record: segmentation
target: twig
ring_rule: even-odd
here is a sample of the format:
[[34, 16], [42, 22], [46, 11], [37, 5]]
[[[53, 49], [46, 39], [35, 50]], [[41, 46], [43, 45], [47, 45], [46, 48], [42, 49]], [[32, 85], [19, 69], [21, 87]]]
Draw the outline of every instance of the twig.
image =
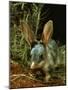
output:
[[27, 76], [24, 74], [14, 74], [10, 76], [10, 78], [18, 76]]
[[24, 74], [15, 74], [9, 77], [11, 78], [16, 77], [10, 81], [15, 81], [17, 79], [21, 77], [25, 77], [31, 79], [32, 80], [39, 81], [41, 80], [38, 80], [31, 76], [27, 76]]

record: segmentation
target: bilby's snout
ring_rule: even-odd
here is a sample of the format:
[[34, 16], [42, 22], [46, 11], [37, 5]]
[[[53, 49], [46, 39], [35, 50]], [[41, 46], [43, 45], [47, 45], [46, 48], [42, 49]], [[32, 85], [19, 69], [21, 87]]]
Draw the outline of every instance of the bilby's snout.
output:
[[45, 51], [45, 47], [41, 44], [37, 44], [32, 48], [31, 53], [31, 64], [30, 68], [33, 69], [34, 69], [38, 68], [40, 63], [43, 61], [45, 54], [44, 55]]

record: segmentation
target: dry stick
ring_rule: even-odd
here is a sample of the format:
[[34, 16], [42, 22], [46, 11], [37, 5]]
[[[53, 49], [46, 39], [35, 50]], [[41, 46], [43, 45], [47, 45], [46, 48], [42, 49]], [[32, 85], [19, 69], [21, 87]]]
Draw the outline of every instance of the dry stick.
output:
[[10, 78], [15, 77], [14, 79], [10, 80], [11, 82], [15, 81], [15, 80], [20, 78], [21, 77], [25, 77], [35, 81], [39, 82], [43, 84], [51, 84], [49, 83], [54, 84], [56, 84], [52, 81], [49, 81], [47, 82], [35, 79], [35, 78], [28, 76], [27, 76], [24, 74], [16, 74], [18, 75], [15, 74], [11, 76], [10, 77]]
[[17, 76], [13, 79], [9, 81], [13, 81], [19, 78], [21, 76]]
[[41, 83], [41, 81], [29, 76], [27, 76], [24, 74], [16, 74], [18, 75], [15, 74], [11, 76], [10, 77], [10, 78], [15, 77], [17, 77], [9, 81], [13, 81], [21, 77], [25, 77], [36, 81], [40, 81]]

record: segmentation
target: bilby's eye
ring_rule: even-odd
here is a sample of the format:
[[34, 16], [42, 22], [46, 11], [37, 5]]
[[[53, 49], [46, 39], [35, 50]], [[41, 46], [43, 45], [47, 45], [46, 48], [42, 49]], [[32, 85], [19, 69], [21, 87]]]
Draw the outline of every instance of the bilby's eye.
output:
[[43, 55], [40, 55], [40, 59], [43, 59]]
[[37, 43], [38, 42], [34, 41], [31, 46], [32, 49]]

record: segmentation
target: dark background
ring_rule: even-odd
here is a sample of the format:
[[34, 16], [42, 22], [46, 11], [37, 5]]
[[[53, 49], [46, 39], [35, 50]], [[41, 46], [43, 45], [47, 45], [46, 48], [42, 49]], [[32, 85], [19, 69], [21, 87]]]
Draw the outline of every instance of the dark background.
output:
[[[53, 20], [53, 26], [54, 26], [54, 33], [53, 33], [53, 37], [52, 38], [54, 39], [62, 45], [62, 44], [66, 44], [66, 5], [55, 5], [55, 4], [53, 5], [52, 4], [45, 4], [42, 10], [42, 13], [41, 14], [44, 12], [46, 12], [47, 11], [47, 13], [46, 14], [44, 14], [47, 17], [43, 20], [42, 27], [40, 27], [41, 31], [42, 32], [44, 24], [49, 20], [50, 20], [50, 19]], [[47, 10], [48, 10], [48, 11]], [[42, 18], [42, 17], [41, 17]], [[41, 23], [41, 22], [40, 22]], [[40, 30], [39, 31], [40, 31]]]

